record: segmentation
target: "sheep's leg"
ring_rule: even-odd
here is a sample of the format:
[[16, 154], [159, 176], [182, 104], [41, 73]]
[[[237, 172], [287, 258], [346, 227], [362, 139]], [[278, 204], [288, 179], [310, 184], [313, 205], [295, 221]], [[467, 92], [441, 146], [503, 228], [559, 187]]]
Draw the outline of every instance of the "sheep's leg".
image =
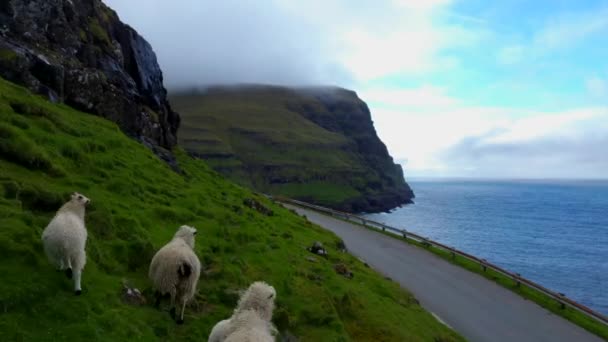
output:
[[62, 261], [62, 267], [66, 266], [67, 264], [67, 268], [65, 268], [65, 273], [68, 279], [72, 279], [73, 275], [73, 273], [71, 261], [69, 258], [66, 258], [66, 262], [64, 264]]
[[74, 279], [75, 293], [76, 295], [80, 295], [82, 293], [81, 284], [81, 278], [82, 270], [78, 269], [74, 273]]
[[160, 306], [161, 301], [162, 297], [163, 297], [159, 291], [155, 291], [155, 308], [159, 308]]
[[184, 313], [186, 304], [186, 300], [184, 299], [182, 299], [182, 305], [180, 317], [176, 322], [178, 324], [183, 324], [184, 320]]
[[171, 307], [170, 312], [169, 312], [172, 319], [175, 319], [176, 315], [175, 301], [175, 297], [176, 297], [175, 291], [174, 290], [171, 294]]

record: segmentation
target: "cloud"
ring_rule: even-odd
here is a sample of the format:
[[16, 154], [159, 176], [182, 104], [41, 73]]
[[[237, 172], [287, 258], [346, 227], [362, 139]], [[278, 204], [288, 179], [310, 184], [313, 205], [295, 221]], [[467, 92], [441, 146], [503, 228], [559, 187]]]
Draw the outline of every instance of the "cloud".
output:
[[440, 153], [441, 160], [448, 165], [452, 171], [459, 170], [462, 176], [483, 177], [562, 178], [605, 178], [605, 171], [608, 167], [608, 158], [604, 148], [608, 142], [608, 108], [584, 108], [555, 113], [543, 113], [532, 117], [508, 121], [482, 134], [468, 136]]
[[231, 0], [219, 1], [178, 0], [174, 1], [146, 0], [104, 0], [108, 5], [116, 10], [123, 20], [133, 26], [150, 41], [157, 53], [168, 87], [197, 85], [215, 83], [246, 83], [253, 82], [287, 84], [316, 83], [349, 83], [350, 74], [332, 56], [317, 29], [298, 16], [271, 1], [263, 3]]
[[321, 1], [268, 0], [264, 2], [179, 0], [169, 2], [164, 0], [103, 0], [111, 7], [115, 9], [123, 20], [133, 26], [149, 40], [157, 53], [169, 87], [225, 83], [267, 83], [289, 85], [329, 84], [353, 87], [370, 80], [396, 74], [409, 74], [448, 69], [458, 64], [457, 60], [442, 53], [448, 48], [476, 43], [480, 35], [462, 25], [442, 23], [437, 16], [451, 5], [451, 0], [414, 1], [410, 0], [360, 1], [355, 4], [349, 0]]
[[441, 88], [429, 84], [422, 87], [390, 91], [379, 89], [371, 89], [361, 92], [361, 96], [373, 103], [378, 100], [384, 105], [376, 105], [373, 114], [375, 126], [379, 134], [388, 144], [389, 150], [396, 160], [408, 160], [404, 167], [406, 176], [474, 177], [571, 178], [604, 178], [608, 167], [608, 155], [604, 152], [608, 137], [608, 107], [577, 108], [558, 111], [540, 111], [498, 107], [476, 106], [468, 104], [450, 96]]
[[420, 111], [430, 107], [436, 110], [442, 108], [447, 108], [456, 106], [461, 103], [458, 99], [447, 96], [444, 88], [438, 87], [431, 85], [423, 85], [416, 88], [409, 89], [405, 89], [382, 87], [377, 87], [365, 88], [360, 92], [363, 97], [368, 103], [376, 108], [387, 108], [400, 109], [404, 107], [410, 108], [416, 108]]

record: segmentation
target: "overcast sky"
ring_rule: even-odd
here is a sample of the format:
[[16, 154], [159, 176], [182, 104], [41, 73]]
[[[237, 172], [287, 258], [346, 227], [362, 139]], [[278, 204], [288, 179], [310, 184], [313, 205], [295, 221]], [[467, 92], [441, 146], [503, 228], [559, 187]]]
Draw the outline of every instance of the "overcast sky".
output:
[[266, 83], [290, 85], [332, 84], [354, 89], [369, 104], [378, 133], [396, 160], [405, 166], [406, 176], [542, 178], [608, 178], [608, 1], [542, 0], [535, 1], [437, 0], [262, 0], [258, 1], [154, 0], [104, 0], [126, 22], [135, 28], [150, 41], [157, 53], [168, 88], [223, 83]]

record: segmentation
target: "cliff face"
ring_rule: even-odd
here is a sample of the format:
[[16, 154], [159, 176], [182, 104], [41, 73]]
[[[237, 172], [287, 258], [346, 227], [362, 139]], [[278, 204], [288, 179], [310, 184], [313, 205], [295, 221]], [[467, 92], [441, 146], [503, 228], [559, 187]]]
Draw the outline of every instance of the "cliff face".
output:
[[177, 143], [176, 135], [180, 120], [179, 115], [172, 110], [168, 102], [162, 74], [151, 46], [133, 29], [120, 21], [117, 14], [98, 0], [4, 0], [0, 4], [0, 76], [11, 81], [21, 84], [53, 101], [62, 101], [75, 108], [107, 118], [115, 122], [128, 134], [154, 147], [160, 146], [169, 149]]
[[213, 87], [204, 92], [179, 93], [172, 96], [171, 101], [184, 118], [180, 134], [180, 143], [187, 151], [204, 159], [217, 171], [240, 183], [268, 193], [287, 196], [351, 212], [372, 212], [385, 211], [410, 202], [415, 195], [404, 180], [402, 168], [394, 163], [385, 146], [376, 134], [368, 107], [353, 91], [337, 88], [315, 88], [295, 89], [265, 86], [243, 86], [239, 87]]

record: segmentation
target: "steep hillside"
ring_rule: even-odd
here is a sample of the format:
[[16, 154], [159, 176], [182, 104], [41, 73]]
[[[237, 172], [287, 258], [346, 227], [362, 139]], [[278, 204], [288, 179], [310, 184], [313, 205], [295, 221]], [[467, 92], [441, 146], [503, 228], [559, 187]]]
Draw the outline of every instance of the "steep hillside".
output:
[[183, 121], [179, 136], [181, 145], [189, 152], [206, 160], [211, 167], [233, 180], [262, 192], [287, 196], [348, 211], [364, 211], [371, 212], [388, 210], [411, 201], [413, 193], [405, 181], [401, 167], [393, 162], [385, 146], [377, 136], [367, 106], [354, 92], [338, 88], [311, 88], [294, 90], [289, 88], [266, 86], [241, 86], [237, 87], [213, 87], [204, 92], [184, 92], [171, 95], [171, 102], [182, 116]]
[[152, 48], [135, 30], [121, 22], [116, 14], [99, 0], [3, 0], [0, 6], [0, 76], [22, 85], [56, 102], [64, 102], [78, 109], [107, 118], [117, 123], [126, 133], [147, 143], [169, 149], [176, 144], [176, 135], [180, 117], [170, 108], [163, 85], [163, 77]]
[[[305, 341], [452, 341], [461, 339], [422, 309], [413, 297], [348, 254], [337, 251], [335, 236], [261, 197], [227, 181], [200, 161], [175, 151], [184, 174], [176, 173], [146, 148], [124, 135], [114, 123], [98, 117], [82, 113], [63, 105], [53, 105], [21, 88], [0, 79], [0, 333], [3, 341], [139, 341], [170, 340], [204, 341], [214, 323], [230, 314], [236, 302], [236, 292], [255, 280], [264, 279], [278, 288], [278, 304], [273, 321], [284, 335], [287, 331]], [[180, 327], [171, 321], [167, 312], [154, 309], [152, 305], [134, 306], [121, 301], [122, 284], [126, 281], [150, 298], [150, 283], [147, 279], [147, 267], [154, 252], [170, 239], [178, 225], [189, 224], [198, 228], [196, 251], [204, 265], [197, 298], [186, 310], [186, 323]], [[80, 191], [93, 200], [86, 217], [89, 234], [87, 265], [83, 275], [83, 295], [74, 297], [71, 283], [48, 263], [42, 250], [39, 234], [72, 191]], [[315, 241], [322, 241], [329, 249], [329, 259], [317, 257], [313, 263], [306, 259], [312, 255], [304, 249]], [[343, 263], [354, 272], [354, 279], [348, 279], [334, 272], [334, 264]], [[252, 200], [273, 211], [271, 216], [251, 208]], [[339, 137], [328, 133], [325, 143], [339, 141]]]

